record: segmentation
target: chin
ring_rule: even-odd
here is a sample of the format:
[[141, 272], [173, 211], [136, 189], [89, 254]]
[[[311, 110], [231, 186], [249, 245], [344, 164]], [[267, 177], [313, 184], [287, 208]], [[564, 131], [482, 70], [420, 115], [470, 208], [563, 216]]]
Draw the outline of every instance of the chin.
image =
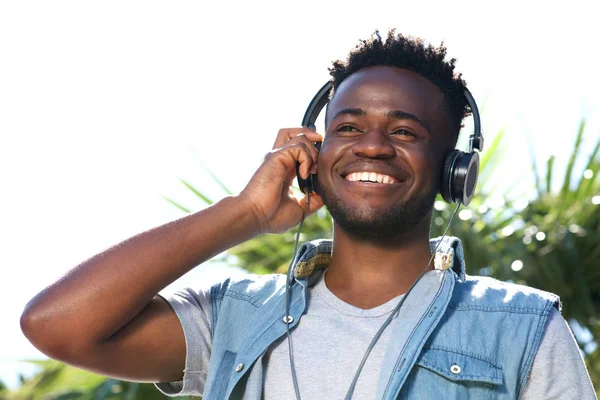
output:
[[348, 233], [358, 238], [367, 240], [378, 239], [380, 240], [396, 238], [410, 232], [414, 231], [429, 214], [429, 208], [428, 211], [416, 213], [408, 209], [401, 209], [395, 208], [386, 212], [369, 210], [346, 209], [340, 208], [334, 204], [330, 204], [328, 209], [336, 224], [338, 226]]
[[387, 208], [359, 207], [352, 207], [346, 204], [328, 188], [320, 187], [319, 192], [335, 223], [346, 232], [360, 239], [368, 240], [379, 239], [379, 240], [396, 238], [419, 228], [425, 219], [428, 228], [430, 215], [435, 200], [436, 192], [429, 193], [411, 198], [406, 201]]

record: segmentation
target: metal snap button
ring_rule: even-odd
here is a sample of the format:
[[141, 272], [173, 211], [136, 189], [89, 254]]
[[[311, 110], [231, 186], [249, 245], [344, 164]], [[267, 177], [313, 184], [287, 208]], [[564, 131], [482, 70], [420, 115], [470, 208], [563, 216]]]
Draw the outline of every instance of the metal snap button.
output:
[[291, 324], [294, 320], [294, 318], [290, 315], [288, 315], [283, 317], [283, 322], [287, 324]]
[[236, 370], [235, 368], [236, 372], [241, 372], [243, 370], [244, 366], [243, 362], [242, 364], [241, 362], [238, 366], [237, 364]]
[[450, 371], [454, 374], [458, 374], [462, 371], [461, 367], [455, 364], [450, 367]]

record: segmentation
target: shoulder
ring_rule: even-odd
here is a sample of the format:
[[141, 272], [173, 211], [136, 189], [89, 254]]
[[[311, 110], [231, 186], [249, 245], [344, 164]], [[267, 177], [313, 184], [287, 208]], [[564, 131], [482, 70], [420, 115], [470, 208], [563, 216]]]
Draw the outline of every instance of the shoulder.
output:
[[457, 280], [452, 298], [449, 305], [452, 308], [457, 310], [464, 309], [474, 309], [496, 311], [506, 311], [524, 313], [531, 313], [548, 312], [553, 306], [560, 311], [560, 301], [558, 296], [552, 293], [526, 286], [497, 280], [489, 277], [473, 276], [467, 275], [464, 280]]
[[591, 399], [596, 398], [581, 352], [573, 335], [567, 323], [557, 310], [551, 310], [548, 319], [539, 348], [535, 356], [529, 377], [520, 397], [521, 400], [547, 398], [570, 398]]

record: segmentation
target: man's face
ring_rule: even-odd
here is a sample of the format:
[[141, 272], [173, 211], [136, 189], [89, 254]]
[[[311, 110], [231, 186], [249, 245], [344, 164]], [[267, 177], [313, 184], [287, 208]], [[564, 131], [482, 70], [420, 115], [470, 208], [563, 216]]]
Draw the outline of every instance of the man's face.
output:
[[449, 118], [444, 106], [444, 95], [435, 85], [413, 72], [392, 67], [372, 67], [355, 73], [342, 82], [328, 106], [326, 135], [319, 155], [318, 168], [318, 189], [336, 224], [349, 233], [365, 239], [391, 239], [410, 230], [420, 224], [429, 223], [431, 209], [437, 192], [443, 157], [450, 148]]

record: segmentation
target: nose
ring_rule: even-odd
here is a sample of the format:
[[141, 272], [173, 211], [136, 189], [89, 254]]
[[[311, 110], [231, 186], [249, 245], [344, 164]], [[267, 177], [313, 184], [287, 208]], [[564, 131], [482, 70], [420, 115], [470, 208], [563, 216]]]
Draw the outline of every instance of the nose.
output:
[[358, 156], [377, 159], [385, 159], [393, 157], [395, 154], [395, 149], [390, 142], [389, 135], [384, 131], [377, 129], [373, 129], [362, 135], [360, 140], [355, 143], [352, 149], [355, 155]]

